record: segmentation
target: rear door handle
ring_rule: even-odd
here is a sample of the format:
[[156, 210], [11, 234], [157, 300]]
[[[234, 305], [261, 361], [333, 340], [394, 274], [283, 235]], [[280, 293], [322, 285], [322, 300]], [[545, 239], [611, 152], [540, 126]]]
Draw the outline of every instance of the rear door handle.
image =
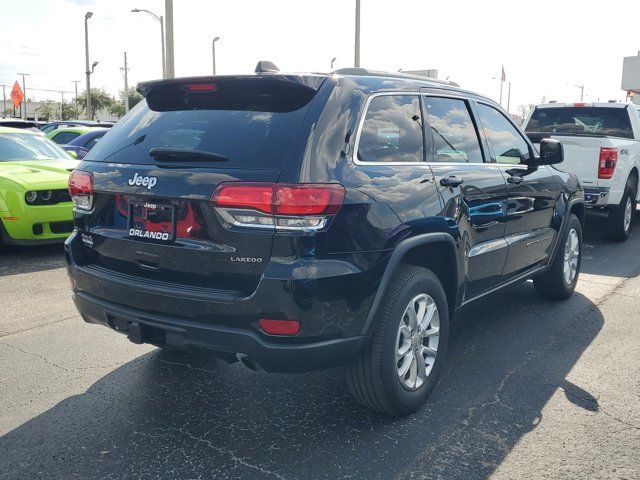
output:
[[518, 185], [521, 183], [522, 183], [523, 179], [521, 176], [516, 175], [512, 175], [507, 178], [507, 180], [508, 182], [513, 184]]
[[440, 183], [442, 186], [454, 188], [460, 186], [464, 181], [463, 179], [455, 177], [456, 176], [449, 176], [440, 180]]

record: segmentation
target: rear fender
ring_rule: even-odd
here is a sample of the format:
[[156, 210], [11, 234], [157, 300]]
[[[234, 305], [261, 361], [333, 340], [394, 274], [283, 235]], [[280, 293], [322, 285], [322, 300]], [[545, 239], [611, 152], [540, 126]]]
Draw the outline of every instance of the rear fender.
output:
[[417, 248], [422, 248], [428, 245], [437, 243], [444, 244], [451, 249], [451, 258], [454, 263], [452, 284], [454, 292], [448, 292], [447, 297], [451, 316], [458, 303], [459, 283], [459, 266], [456, 243], [453, 237], [448, 234], [439, 232], [435, 233], [420, 234], [402, 241], [396, 247], [392, 253], [385, 270], [362, 330], [362, 335], [367, 335], [371, 332], [376, 314], [396, 271], [408, 254], [413, 250]]

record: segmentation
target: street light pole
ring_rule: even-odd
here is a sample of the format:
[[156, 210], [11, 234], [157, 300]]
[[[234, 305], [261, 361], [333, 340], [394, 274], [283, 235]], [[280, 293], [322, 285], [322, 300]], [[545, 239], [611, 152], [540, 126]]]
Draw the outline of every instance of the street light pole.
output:
[[354, 67], [360, 67], [360, 0], [356, 0], [355, 25], [355, 42], [354, 63]]
[[331, 65], [330, 68], [332, 72], [334, 69], [334, 64], [336, 60], [336, 57], [333, 57], [331, 61]]
[[174, 57], [174, 43], [173, 20], [173, 0], [165, 0], [166, 37], [166, 78], [175, 78]]
[[161, 43], [161, 48], [162, 70], [162, 77], [167, 79], [166, 72], [165, 42], [164, 23], [164, 17], [156, 14], [148, 10], [144, 9], [136, 9], [131, 9], [131, 12], [136, 13], [143, 12], [147, 13], [160, 23]]
[[221, 37], [217, 36], [213, 38], [212, 43], [212, 53], [213, 71], [213, 75], [216, 75], [216, 61], [215, 48], [215, 44], [220, 38]]
[[17, 74], [22, 76], [23, 96], [24, 94], [23, 101], [23, 108], [22, 117], [25, 121], [27, 118], [27, 95], [25, 81], [25, 77], [31, 75], [27, 73], [19, 73]]
[[93, 116], [91, 112], [91, 105], [90, 82], [90, 77], [91, 73], [89, 65], [89, 52], [88, 29], [88, 20], [92, 17], [93, 13], [88, 11], [85, 15], [85, 43], [86, 77], [86, 118], [92, 120]]
[[510, 113], [510, 106], [511, 88], [511, 81], [509, 81], [508, 84], [508, 90], [507, 107], [507, 113]]
[[575, 85], [575, 87], [579, 88], [581, 90], [581, 94], [580, 101], [583, 102], [584, 98], [584, 85]]

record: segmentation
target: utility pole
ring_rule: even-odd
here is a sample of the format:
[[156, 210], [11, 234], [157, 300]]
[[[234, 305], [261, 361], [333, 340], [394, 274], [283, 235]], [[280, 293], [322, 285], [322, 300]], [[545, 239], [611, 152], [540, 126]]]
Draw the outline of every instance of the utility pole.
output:
[[508, 90], [507, 107], [507, 113], [510, 113], [510, 106], [511, 88], [511, 81], [509, 81], [508, 84]]
[[91, 72], [89, 68], [89, 53], [88, 30], [88, 20], [92, 17], [93, 13], [88, 11], [85, 15], [85, 46], [86, 74], [86, 116], [88, 120], [92, 120], [91, 105], [90, 82], [90, 78]]
[[27, 73], [18, 73], [18, 75], [22, 75], [23, 93], [24, 96], [23, 101], [23, 108], [22, 117], [25, 121], [27, 118], [27, 95], [25, 81], [25, 77], [31, 75]]
[[128, 69], [129, 71], [127, 60], [127, 53], [125, 50], [124, 55], [124, 66], [123, 70], [124, 80], [124, 94], [125, 112], [126, 114], [129, 110], [129, 106], [128, 87]]
[[74, 80], [71, 82], [75, 84], [75, 95], [76, 101], [77, 103], [78, 91], [78, 83], [81, 81]]
[[60, 113], [60, 120], [63, 120], [63, 114], [64, 96], [64, 91], [61, 91], [61, 96]]
[[500, 106], [502, 106], [503, 98], [503, 86], [506, 79], [506, 77], [504, 69], [504, 65], [503, 65], [501, 70], [500, 85], [500, 95], [499, 102]]
[[4, 116], [6, 111], [6, 85], [4, 84], [2, 85], [3, 91], [3, 107], [2, 116]]
[[166, 78], [175, 78], [174, 55], [174, 40], [173, 17], [173, 0], [165, 0], [165, 9], [166, 31]]
[[360, 0], [356, 0], [355, 23], [355, 44], [354, 63], [354, 67], [360, 67]]

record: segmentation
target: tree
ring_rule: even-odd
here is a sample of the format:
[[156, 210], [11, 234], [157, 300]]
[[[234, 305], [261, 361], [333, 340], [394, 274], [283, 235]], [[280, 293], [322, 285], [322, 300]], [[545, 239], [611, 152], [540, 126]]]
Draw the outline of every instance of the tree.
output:
[[[91, 111], [88, 116], [92, 119], [95, 117], [96, 112], [103, 110], [111, 110], [112, 106], [115, 101], [113, 97], [108, 94], [104, 89], [95, 89], [91, 88]], [[80, 96], [76, 99], [78, 104], [81, 106], [82, 110], [86, 113], [86, 92], [84, 95]]]
[[46, 100], [40, 104], [37, 110], [39, 118], [47, 121], [52, 120], [59, 114], [59, 107], [54, 101], [50, 100]]
[[76, 101], [68, 103], [64, 103], [62, 109], [62, 120], [67, 120], [78, 119], [81, 113], [81, 109]]
[[522, 104], [518, 106], [518, 111], [520, 115], [523, 120], [526, 119], [529, 114], [533, 109], [536, 106], [533, 104]]
[[[110, 110], [111, 113], [116, 116], [121, 117], [126, 113], [125, 108], [125, 99], [126, 97], [124, 89], [119, 92], [119, 101], [115, 101], [112, 106]], [[128, 92], [129, 108], [133, 108], [144, 97], [133, 87], [129, 87]]]

